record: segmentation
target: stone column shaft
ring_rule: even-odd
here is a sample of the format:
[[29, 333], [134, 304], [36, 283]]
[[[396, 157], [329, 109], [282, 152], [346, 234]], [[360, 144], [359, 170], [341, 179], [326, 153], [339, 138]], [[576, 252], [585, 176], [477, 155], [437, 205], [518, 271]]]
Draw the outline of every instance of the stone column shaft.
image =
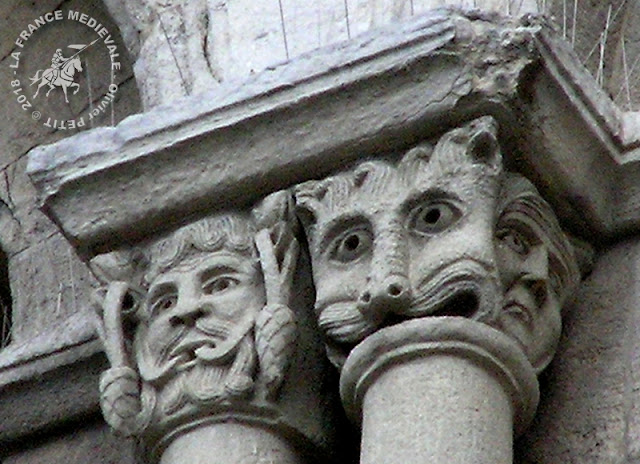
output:
[[519, 433], [533, 417], [538, 397], [536, 376], [528, 361], [516, 344], [503, 334], [480, 323], [461, 318], [443, 317], [417, 319], [384, 329], [369, 337], [352, 351], [344, 367], [341, 380], [341, 392], [348, 412], [354, 420], [362, 419], [362, 443], [361, 464], [389, 464], [402, 462], [408, 464], [512, 464], [513, 433]]
[[164, 450], [159, 464], [263, 464], [267, 463], [290, 464], [303, 464], [307, 462], [301, 454], [296, 450], [282, 437], [266, 429], [256, 426], [233, 422], [216, 424], [206, 427], [200, 427], [179, 436]]

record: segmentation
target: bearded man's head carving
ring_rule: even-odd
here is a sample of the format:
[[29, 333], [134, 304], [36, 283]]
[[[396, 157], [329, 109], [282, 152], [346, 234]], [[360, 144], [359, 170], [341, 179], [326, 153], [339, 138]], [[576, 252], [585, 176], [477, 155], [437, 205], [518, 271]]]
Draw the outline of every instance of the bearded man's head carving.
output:
[[99, 328], [112, 367], [102, 375], [101, 402], [105, 418], [117, 430], [126, 434], [162, 433], [180, 423], [220, 411], [237, 409], [249, 397], [263, 401], [271, 401], [279, 391], [295, 342], [294, 316], [287, 304], [289, 287], [297, 254], [297, 245], [290, 229], [290, 208], [285, 196], [279, 195], [277, 201], [270, 197], [253, 214], [226, 214], [203, 219], [183, 227], [163, 238], [140, 247], [97, 257], [92, 263], [93, 271], [109, 285], [100, 300], [101, 323]]

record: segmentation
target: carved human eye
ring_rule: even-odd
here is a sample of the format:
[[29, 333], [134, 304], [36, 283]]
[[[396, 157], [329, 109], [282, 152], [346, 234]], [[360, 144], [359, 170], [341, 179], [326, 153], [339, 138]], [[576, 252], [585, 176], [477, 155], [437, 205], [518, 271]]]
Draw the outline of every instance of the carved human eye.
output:
[[203, 284], [202, 289], [204, 294], [212, 295], [224, 292], [239, 285], [240, 281], [238, 279], [228, 276], [225, 275], [221, 276], [217, 276], [207, 280]]
[[414, 209], [410, 215], [410, 221], [409, 225], [410, 229], [422, 235], [438, 233], [448, 228], [452, 225], [460, 218], [461, 214], [459, 210], [448, 202], [438, 201], [431, 202], [421, 205]]
[[343, 233], [335, 239], [330, 248], [330, 259], [343, 262], [350, 262], [358, 259], [372, 249], [373, 245], [373, 240], [371, 235], [367, 229], [361, 227], [350, 229]]
[[531, 248], [531, 244], [529, 239], [525, 235], [518, 231], [514, 229], [507, 229], [498, 232], [497, 237], [503, 244], [516, 253], [522, 256], [524, 256], [528, 254]]
[[157, 296], [153, 298], [150, 307], [152, 314], [155, 314], [172, 309], [177, 305], [177, 294], [173, 293], [165, 293]]

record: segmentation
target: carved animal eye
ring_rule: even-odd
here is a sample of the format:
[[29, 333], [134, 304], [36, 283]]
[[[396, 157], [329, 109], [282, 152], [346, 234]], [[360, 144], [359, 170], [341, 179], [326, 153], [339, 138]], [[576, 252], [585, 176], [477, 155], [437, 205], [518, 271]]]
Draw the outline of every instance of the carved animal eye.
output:
[[524, 256], [528, 254], [530, 250], [531, 246], [529, 239], [524, 235], [516, 230], [510, 229], [506, 230], [497, 232], [497, 238], [505, 245], [513, 251], [522, 256]]
[[331, 259], [343, 262], [350, 262], [356, 260], [367, 252], [373, 248], [373, 241], [371, 235], [367, 229], [363, 228], [355, 228], [347, 231], [340, 235], [333, 243], [330, 248], [330, 255]]
[[235, 287], [241, 282], [239, 280], [229, 276], [217, 276], [210, 279], [204, 283], [202, 289], [204, 293], [209, 295], [214, 294], [220, 293]]
[[414, 231], [420, 234], [431, 234], [438, 233], [446, 229], [455, 223], [459, 218], [461, 214], [459, 210], [452, 205], [446, 202], [439, 201], [437, 202], [430, 202], [414, 209], [410, 216], [411, 217], [409, 227]]

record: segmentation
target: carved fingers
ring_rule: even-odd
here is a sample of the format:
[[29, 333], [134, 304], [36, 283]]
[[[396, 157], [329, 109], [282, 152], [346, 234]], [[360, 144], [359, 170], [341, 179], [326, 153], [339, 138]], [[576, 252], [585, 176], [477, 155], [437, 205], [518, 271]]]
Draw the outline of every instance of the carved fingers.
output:
[[108, 288], [104, 299], [103, 308], [103, 331], [104, 337], [103, 341], [108, 359], [113, 367], [127, 366], [131, 365], [130, 353], [127, 347], [130, 343], [125, 338], [123, 323], [123, 316], [133, 310], [135, 305], [131, 292], [129, 284], [125, 282], [116, 281], [111, 283]]
[[267, 197], [263, 201], [253, 212], [254, 218], [258, 231], [256, 235], [256, 247], [259, 255], [264, 278], [267, 304], [287, 304], [291, 293], [292, 281], [298, 257], [299, 246], [294, 233], [296, 221], [293, 215], [292, 198], [288, 192], [277, 192]]

